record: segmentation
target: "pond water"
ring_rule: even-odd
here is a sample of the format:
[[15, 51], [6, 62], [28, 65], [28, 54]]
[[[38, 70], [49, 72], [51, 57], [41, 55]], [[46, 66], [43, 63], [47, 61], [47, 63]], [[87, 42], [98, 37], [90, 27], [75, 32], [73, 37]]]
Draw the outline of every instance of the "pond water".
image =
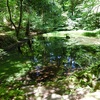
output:
[[34, 38], [33, 42], [34, 40], [33, 45], [34, 50], [33, 48], [34, 53], [33, 56], [34, 56], [33, 58], [35, 63], [40, 63], [44, 65], [45, 64], [52, 63], [56, 63], [58, 67], [59, 66], [65, 61], [63, 60], [67, 60], [67, 56], [65, 42], [67, 41], [69, 41], [63, 38], [52, 37], [50, 38], [40, 36], [36, 38]]
[[[43, 66], [43, 65], [54, 64], [59, 67], [60, 66], [64, 66], [66, 65], [74, 68], [75, 67], [85, 67], [89, 66], [94, 63], [96, 63], [97, 60], [100, 59], [99, 55], [100, 53], [100, 46], [90, 45], [78, 45], [72, 44], [68, 45], [69, 40], [64, 37], [49, 37], [37, 36], [32, 39], [32, 51], [30, 52], [31, 58], [31, 60], [35, 66], [36, 65], [39, 64]], [[68, 57], [70, 57], [70, 63], [74, 62], [73, 63], [73, 65], [68, 65], [69, 61], [68, 63]]]

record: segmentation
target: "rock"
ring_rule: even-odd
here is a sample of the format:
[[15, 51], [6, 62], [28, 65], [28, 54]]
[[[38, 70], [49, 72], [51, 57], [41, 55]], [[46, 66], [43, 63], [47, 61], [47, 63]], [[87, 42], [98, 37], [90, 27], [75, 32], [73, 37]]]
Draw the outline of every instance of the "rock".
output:
[[51, 93], [51, 100], [61, 100], [62, 96], [58, 94], [53, 93], [52, 95]]
[[49, 100], [46, 98], [50, 98], [50, 95], [48, 91], [46, 91], [43, 96], [43, 100]]
[[83, 88], [79, 88], [77, 89], [76, 90], [77, 94], [79, 94], [83, 95], [85, 91]]
[[34, 94], [36, 97], [41, 96], [43, 96], [44, 92], [46, 91], [44, 87], [43, 86], [39, 86], [39, 87], [34, 89]]
[[89, 93], [83, 98], [80, 100], [100, 100], [100, 90], [97, 90], [97, 91], [93, 93]]
[[55, 91], [56, 90], [52, 89], [51, 88], [50, 93], [54, 93]]
[[42, 97], [37, 97], [36, 100], [42, 100]]
[[74, 89], [76, 87], [72, 84], [70, 84], [69, 87], [70, 89]]
[[62, 98], [62, 100], [69, 100], [69, 96], [67, 95], [63, 95]]

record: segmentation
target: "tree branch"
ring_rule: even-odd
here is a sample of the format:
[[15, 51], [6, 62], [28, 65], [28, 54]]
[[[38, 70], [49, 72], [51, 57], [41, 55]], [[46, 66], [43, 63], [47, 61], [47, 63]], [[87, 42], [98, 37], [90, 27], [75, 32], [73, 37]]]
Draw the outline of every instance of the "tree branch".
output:
[[17, 28], [12, 19], [12, 16], [9, 4], [9, 0], [7, 0], [7, 5], [8, 11], [10, 18], [11, 23], [14, 27], [16, 31]]

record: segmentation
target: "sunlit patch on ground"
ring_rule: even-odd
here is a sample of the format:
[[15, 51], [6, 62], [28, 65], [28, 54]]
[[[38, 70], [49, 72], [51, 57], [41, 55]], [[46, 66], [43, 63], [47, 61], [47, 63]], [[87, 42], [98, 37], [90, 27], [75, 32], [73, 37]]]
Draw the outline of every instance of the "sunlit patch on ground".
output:
[[89, 33], [93, 32], [94, 32], [94, 33], [99, 31], [100, 30], [89, 31], [81, 30], [77, 30], [79, 31], [73, 30], [75, 31], [58, 31], [60, 32], [56, 31], [51, 33], [43, 34], [44, 37], [61, 37], [65, 38], [67, 34], [70, 38], [71, 39], [67, 39], [69, 40], [67, 44], [73, 44], [74, 43], [76, 45], [81, 45], [79, 44], [88, 45], [94, 45], [92, 44], [96, 45], [100, 45], [100, 38], [94, 37], [90, 37], [84, 36], [85, 31], [86, 32], [91, 32]]
[[97, 92], [90, 93], [90, 88], [89, 87], [83, 88], [79, 88], [74, 90], [74, 94], [73, 95], [71, 94], [67, 95], [63, 94], [64, 95], [58, 94], [56, 93], [56, 89], [55, 88], [49, 89], [43, 86], [39, 83], [37, 87], [33, 86], [35, 85], [23, 87], [22, 88], [25, 92], [26, 90], [26, 95], [25, 93], [27, 100], [35, 100], [33, 99], [38, 100], [100, 100], [100, 90], [95, 91]]

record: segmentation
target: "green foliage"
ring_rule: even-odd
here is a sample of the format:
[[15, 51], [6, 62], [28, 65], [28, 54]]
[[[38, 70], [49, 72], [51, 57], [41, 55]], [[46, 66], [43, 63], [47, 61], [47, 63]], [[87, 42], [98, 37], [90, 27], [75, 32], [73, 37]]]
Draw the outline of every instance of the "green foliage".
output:
[[[78, 23], [71, 29], [78, 29], [82, 28], [90, 30], [96, 29], [100, 27], [99, 22], [100, 14], [98, 8], [99, 10], [99, 0], [87, 0], [74, 0], [74, 2], [71, 0], [55, 0], [57, 1], [51, 0], [41, 0], [35, 1], [37, 0], [33, 0], [27, 1], [29, 0], [24, 0], [23, 3], [23, 17], [22, 26], [24, 29], [28, 18], [30, 19], [31, 23], [31, 27], [32, 29], [47, 30], [53, 30], [51, 29], [56, 28], [65, 24], [66, 26], [67, 18], [64, 16], [67, 16], [69, 20], [70, 18], [74, 23]], [[9, 0], [9, 3], [12, 15], [13, 22], [14, 22], [16, 26], [18, 25], [19, 17], [20, 2], [17, 0], [12, 0], [14, 1]], [[11, 22], [9, 20], [9, 16], [7, 12], [6, 6], [6, 0], [2, 0], [0, 4], [0, 18], [2, 19], [1, 22], [3, 24], [10, 25], [11, 27]], [[63, 17], [62, 14], [65, 14]], [[6, 20], [6, 23], [3, 21]], [[25, 33], [20, 33], [23, 34]]]
[[[36, 0], [32, 1], [31, 0], [32, 4], [29, 4], [33, 7], [34, 11], [32, 14], [30, 14], [31, 19], [29, 20], [31, 20], [33, 29], [35, 29], [33, 28], [44, 30], [42, 29], [46, 30], [50, 29], [51, 30], [56, 27], [61, 25], [63, 23], [64, 19], [61, 14], [62, 14], [61, 6], [56, 2], [48, 1], [50, 0], [40, 1], [34, 1]], [[49, 9], [46, 9], [47, 8]]]
[[91, 30], [92, 28], [92, 30], [100, 28], [100, 21], [99, 23], [100, 17], [100, 13], [93, 13], [89, 15], [88, 14], [87, 18], [84, 19], [84, 22], [86, 22], [86, 27]]
[[3, 22], [5, 15], [7, 11], [6, 10], [6, 0], [1, 0], [0, 7], [0, 27], [3, 23]]
[[8, 55], [7, 52], [2, 49], [0, 49], [0, 57], [1, 59], [4, 55]]
[[74, 73], [74, 74], [77, 79], [77, 83], [81, 86], [91, 86], [92, 82], [92, 75], [89, 70], [86, 69], [82, 71], [78, 71]]
[[[17, 87], [13, 87], [13, 86], [13, 83], [8, 83], [10, 84], [10, 86], [8, 85], [5, 83], [4, 83], [0, 85], [0, 99], [3, 100], [11, 100], [9, 99], [20, 100], [18, 99], [23, 100], [25, 99], [24, 93], [25, 92]], [[9, 87], [11, 86], [12, 85], [12, 87]]]
[[96, 30], [98, 31], [89, 32], [85, 32], [84, 34], [85, 36], [94, 37], [100, 37], [100, 30]]
[[[100, 89], [100, 88], [97, 81], [96, 81], [98, 78], [100, 74], [99, 75], [100, 69], [100, 62], [95, 63], [97, 64], [92, 65], [89, 67], [81, 71], [77, 71], [73, 74], [77, 80], [77, 83], [81, 86], [89, 86], [93, 88], [95, 90]], [[94, 87], [93, 82], [94, 80], [96, 85]]]
[[[45, 83], [43, 84], [46, 86], [49, 88], [50, 87], [54, 87], [52, 88], [59, 89], [55, 91], [59, 94], [63, 94], [61, 93], [66, 94], [73, 94], [75, 89], [77, 89], [79, 87], [83, 87], [83, 88], [88, 86], [90, 87], [92, 91], [96, 91], [96, 90], [100, 89], [100, 81], [95, 81], [99, 78], [98, 77], [100, 70], [100, 62], [96, 63], [96, 64], [86, 68], [82, 70], [78, 70], [74, 72], [73, 73], [73, 74], [67, 77], [67, 78], [63, 76], [58, 76], [54, 81]], [[95, 85], [92, 83], [95, 82]]]
[[99, 74], [100, 70], [100, 62], [98, 61], [97, 63], [90, 66], [89, 69], [90, 69], [92, 74], [93, 74], [97, 77], [99, 78], [100, 76], [100, 72]]
[[99, 11], [96, 9], [99, 9], [98, 3], [99, 5], [99, 0], [95, 0], [97, 1], [88, 1], [86, 5], [86, 2], [83, 6], [85, 7], [82, 9], [85, 9], [81, 12], [83, 12], [82, 17], [83, 17], [81, 21], [81, 23], [84, 28], [84, 29], [88, 30], [92, 30], [97, 29], [100, 27], [99, 25], [100, 15]]
[[10, 55], [9, 56], [5, 56], [4, 59], [3, 58], [0, 62], [0, 78], [1, 82], [7, 82], [5, 81], [9, 82], [13, 80], [17, 80], [15, 79], [21, 77], [21, 76], [26, 74], [26, 73], [31, 67], [31, 61], [29, 61], [29, 58], [17, 53], [12, 52], [8, 54]]
[[87, 36], [92, 37], [96, 37], [98, 35], [96, 33], [92, 32], [85, 32], [84, 35]]
[[80, 66], [84, 68], [84, 67], [89, 66], [99, 60], [99, 57], [98, 56], [100, 52], [99, 50], [100, 48], [99, 46], [91, 45], [92, 46], [84, 45], [76, 45], [72, 44], [74, 45], [70, 45], [66, 47], [66, 56], [70, 56], [75, 59], [75, 60]]
[[68, 18], [71, 19], [72, 22], [76, 22], [78, 23], [74, 25], [76, 26], [72, 28], [75, 29], [80, 29], [91, 30], [98, 29], [100, 27], [99, 24], [100, 16], [99, 12], [98, 8], [99, 10], [99, 4], [100, 6], [99, 0], [95, 0], [97, 1], [93, 0], [92, 1], [90, 0], [75, 0], [75, 2], [72, 1], [74, 0], [67, 0], [65, 3], [65, 8], [68, 12], [67, 11], [68, 15]]

